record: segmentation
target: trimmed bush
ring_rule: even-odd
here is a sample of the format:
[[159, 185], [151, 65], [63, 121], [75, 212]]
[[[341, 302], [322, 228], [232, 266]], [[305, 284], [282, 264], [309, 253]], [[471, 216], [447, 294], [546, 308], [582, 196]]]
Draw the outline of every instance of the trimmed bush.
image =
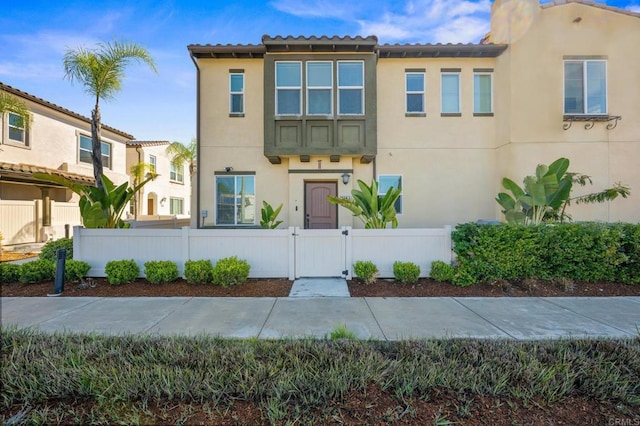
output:
[[164, 283], [168, 283], [176, 280], [179, 276], [178, 268], [176, 263], [172, 261], [149, 261], [144, 264], [144, 272], [147, 280], [151, 283], [155, 284]]
[[0, 263], [0, 283], [6, 284], [7, 283], [13, 283], [19, 281], [20, 268], [20, 264], [6, 263]]
[[108, 261], [105, 267], [105, 272], [109, 283], [113, 285], [118, 285], [133, 282], [138, 276], [140, 271], [137, 263], [133, 260], [125, 260]]
[[488, 282], [499, 279], [520, 280], [529, 278], [558, 279], [593, 282], [600, 281], [617, 281], [627, 283], [640, 283], [640, 224], [573, 223], [563, 224], [548, 224], [537, 226], [516, 226], [505, 224], [488, 226], [469, 223], [457, 226], [452, 234], [453, 248], [457, 255], [459, 266], [452, 282], [459, 285], [477, 282]]
[[188, 284], [208, 284], [212, 283], [213, 279], [213, 268], [212, 264], [210, 260], [189, 260], [185, 262], [184, 276]]
[[70, 259], [65, 261], [65, 282], [77, 282], [83, 279], [91, 268], [91, 267], [87, 262]]
[[43, 260], [48, 260], [54, 262], [57, 260], [56, 255], [58, 249], [66, 249], [66, 260], [73, 259], [73, 242], [72, 238], [61, 238], [61, 239], [50, 241], [43, 246], [39, 255], [39, 258]]
[[452, 282], [455, 274], [455, 269], [453, 266], [446, 263], [442, 261], [433, 261], [431, 264], [431, 270], [430, 277], [439, 282]]
[[247, 261], [239, 259], [235, 256], [221, 259], [217, 262], [212, 271], [214, 284], [224, 286], [229, 286], [245, 282], [249, 278], [250, 266]]
[[369, 261], [356, 261], [353, 266], [355, 275], [364, 281], [365, 284], [371, 284], [376, 282], [379, 272], [378, 268], [373, 262]]
[[395, 279], [407, 284], [412, 284], [418, 281], [420, 274], [420, 270], [419, 266], [411, 262], [404, 262], [396, 261], [393, 266], [393, 270]]
[[31, 261], [21, 264], [19, 272], [19, 281], [22, 283], [35, 283], [45, 281], [52, 281], [55, 277], [55, 264], [47, 260], [38, 259], [38, 260]]

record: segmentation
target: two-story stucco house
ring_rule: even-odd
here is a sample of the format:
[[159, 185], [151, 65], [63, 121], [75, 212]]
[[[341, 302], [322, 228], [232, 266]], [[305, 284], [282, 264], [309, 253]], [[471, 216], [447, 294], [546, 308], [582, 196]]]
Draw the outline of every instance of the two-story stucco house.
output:
[[[0, 231], [3, 235], [3, 245], [39, 242], [65, 237], [65, 225], [80, 225], [80, 217], [77, 202], [78, 196], [65, 188], [43, 182], [33, 178], [33, 173], [49, 173], [61, 175], [81, 184], [92, 184], [94, 180], [91, 154], [91, 122], [89, 118], [7, 85], [0, 82], [0, 89], [24, 103], [31, 114], [29, 127], [15, 127], [15, 114], [9, 111], [2, 115], [2, 126], [0, 142], [0, 217]], [[103, 124], [102, 133], [102, 157], [105, 174], [117, 184], [129, 181], [126, 166], [126, 141], [133, 139], [132, 135]]]
[[640, 221], [640, 205], [636, 193], [640, 187], [640, 15], [588, 1], [558, 1], [541, 5], [535, 0], [496, 0], [492, 6], [491, 33], [480, 44], [435, 44], [379, 45], [376, 37], [296, 37], [264, 36], [260, 45], [190, 45], [188, 49], [197, 67], [197, 105], [198, 171], [194, 184], [192, 227], [257, 226], [263, 200], [275, 206], [283, 203], [282, 225], [309, 228], [331, 228], [360, 225], [347, 210], [327, 203], [326, 195], [349, 196], [357, 181], [378, 180], [381, 193], [391, 186], [403, 188], [397, 207], [400, 227], [426, 227], [503, 217], [495, 199], [505, 175], [517, 181], [534, 172], [538, 163], [549, 163], [562, 156], [571, 159], [570, 171], [592, 175], [594, 186], [577, 189], [577, 193], [595, 192], [620, 181], [632, 187], [632, 198], [599, 205], [572, 206], [574, 220]]
[[[167, 148], [171, 143], [167, 141], [140, 141], [134, 140], [127, 142], [127, 171], [137, 164], [144, 163], [157, 174], [157, 178], [147, 183], [141, 190], [130, 206], [129, 217], [139, 220], [173, 216], [177, 218], [189, 218], [191, 196], [190, 177], [187, 164], [179, 165], [173, 162], [171, 157], [167, 152]], [[136, 184], [134, 175], [130, 176], [132, 186]]]

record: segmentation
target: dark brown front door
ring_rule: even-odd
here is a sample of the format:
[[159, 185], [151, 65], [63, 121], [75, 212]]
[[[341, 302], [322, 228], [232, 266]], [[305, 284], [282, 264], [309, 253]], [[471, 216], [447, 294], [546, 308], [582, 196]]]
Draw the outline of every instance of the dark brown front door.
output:
[[337, 206], [328, 202], [327, 196], [337, 196], [337, 182], [305, 182], [305, 229], [337, 229]]
[[150, 215], [154, 215], [154, 200], [151, 198], [149, 198], [148, 201], [148, 209], [147, 214]]

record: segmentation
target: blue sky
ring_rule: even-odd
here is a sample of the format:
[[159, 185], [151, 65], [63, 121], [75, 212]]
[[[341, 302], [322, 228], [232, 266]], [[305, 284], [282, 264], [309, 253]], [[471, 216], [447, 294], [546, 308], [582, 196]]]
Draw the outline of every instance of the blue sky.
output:
[[[65, 51], [82, 46], [92, 49], [98, 42], [119, 41], [132, 41], [147, 48], [157, 64], [158, 74], [143, 66], [134, 64], [128, 69], [122, 90], [113, 101], [101, 102], [103, 123], [134, 135], [139, 140], [166, 140], [187, 143], [195, 136], [195, 68], [185, 47], [190, 44], [260, 44], [262, 35], [377, 35], [380, 43], [476, 43], [489, 29], [490, 0], [334, 0], [206, 1], [172, 0], [159, 1], [36, 0], [20, 2], [13, 1], [3, 5], [0, 21], [0, 81], [88, 117], [94, 101], [84, 91], [82, 85], [65, 80], [62, 61]], [[607, 5], [640, 12], [640, 0], [608, 0]]]

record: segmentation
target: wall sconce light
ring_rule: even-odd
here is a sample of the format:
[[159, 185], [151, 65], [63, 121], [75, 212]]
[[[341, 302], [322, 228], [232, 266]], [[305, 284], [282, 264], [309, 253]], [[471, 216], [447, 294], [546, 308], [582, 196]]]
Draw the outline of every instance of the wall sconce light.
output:
[[226, 166], [225, 169], [226, 172], [231, 172], [233, 169], [234, 168], [230, 166]]
[[347, 185], [349, 182], [350, 178], [350, 174], [346, 172], [345, 171], [342, 175], [342, 181], [344, 185]]
[[163, 206], [164, 206], [164, 205], [166, 201], [166, 197], [163, 197], [160, 201], [160, 205]]

